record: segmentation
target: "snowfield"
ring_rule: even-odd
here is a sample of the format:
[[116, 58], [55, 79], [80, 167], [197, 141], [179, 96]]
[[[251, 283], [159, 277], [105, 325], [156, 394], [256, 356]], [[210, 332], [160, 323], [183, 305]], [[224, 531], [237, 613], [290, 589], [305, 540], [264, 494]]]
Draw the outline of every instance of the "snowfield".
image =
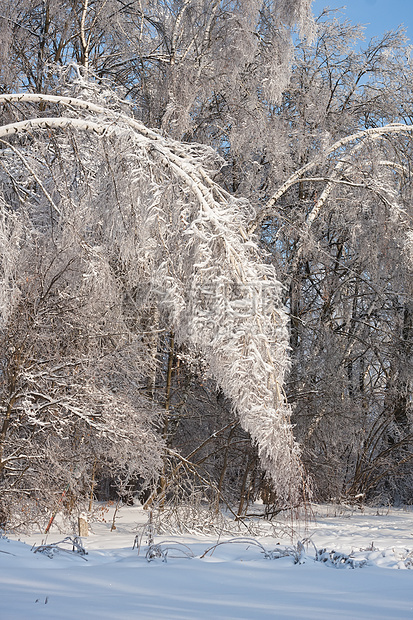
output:
[[[0, 538], [0, 620], [59, 619], [63, 620], [84, 619], [115, 620], [144, 619], [234, 619], [379, 620], [413, 619], [413, 569], [413, 528], [413, 509], [355, 510], [328, 506], [314, 507], [314, 516], [309, 523], [281, 521], [260, 525], [262, 535], [256, 536], [244, 531], [234, 536], [206, 536], [194, 533], [156, 536], [151, 551], [157, 558], [147, 561], [147, 513], [137, 506], [122, 508], [118, 514], [115, 531], [110, 531], [110, 514], [106, 522], [92, 523], [90, 535], [80, 541], [88, 554], [73, 552], [71, 542], [50, 547], [67, 536], [54, 526], [48, 536], [36, 534]], [[136, 535], [141, 543], [140, 548], [132, 548]], [[290, 538], [291, 524], [294, 529], [294, 540]], [[34, 551], [41, 545], [49, 545], [43, 550]]]

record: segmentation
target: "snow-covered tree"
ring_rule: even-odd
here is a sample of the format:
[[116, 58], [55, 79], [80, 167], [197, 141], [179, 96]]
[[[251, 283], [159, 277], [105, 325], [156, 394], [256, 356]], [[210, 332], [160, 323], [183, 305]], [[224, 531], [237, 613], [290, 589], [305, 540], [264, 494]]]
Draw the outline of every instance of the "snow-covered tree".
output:
[[[45, 441], [50, 428], [57, 437], [66, 436], [62, 419], [77, 425], [78, 417], [96, 438], [108, 437], [112, 431], [119, 440], [133, 422], [124, 423], [124, 398], [134, 390], [123, 387], [117, 397], [117, 381], [125, 382], [129, 372], [121, 364], [136, 364], [135, 390], [142, 388], [139, 379], [152, 363], [148, 336], [168, 325], [174, 330], [177, 341], [201, 352], [211, 374], [233, 404], [241, 423], [257, 444], [261, 462], [274, 484], [281, 504], [299, 501], [303, 491], [303, 475], [290, 421], [290, 411], [283, 392], [284, 375], [288, 367], [286, 315], [281, 302], [281, 287], [271, 266], [262, 262], [257, 247], [244, 233], [249, 210], [212, 180], [211, 173], [218, 162], [214, 152], [203, 146], [175, 142], [146, 127], [125, 113], [121, 105], [110, 108], [94, 102], [92, 84], [81, 80], [76, 86], [88, 100], [71, 97], [27, 94], [0, 96], [0, 104], [13, 107], [13, 113], [21, 118], [0, 128], [3, 193], [2, 204], [4, 261], [2, 291], [5, 342], [2, 461], [4, 480], [8, 461], [25, 456], [13, 441], [20, 432], [26, 437], [31, 423]], [[142, 407], [142, 400], [129, 397], [126, 403], [135, 418]], [[145, 334], [148, 316], [159, 316], [158, 323]], [[34, 104], [41, 104], [42, 113], [26, 118]], [[111, 404], [119, 398], [120, 411], [109, 415]], [[15, 345], [10, 345], [9, 332], [16, 321]], [[119, 364], [120, 380], [113, 368]], [[7, 383], [10, 372], [17, 377]], [[79, 443], [86, 443], [82, 432]], [[147, 425], [148, 413], [142, 423]]]
[[409, 258], [411, 233], [411, 190], [412, 124], [405, 103], [412, 100], [410, 52], [402, 31], [387, 33], [381, 38], [362, 45], [360, 29], [327, 13], [318, 22], [318, 32], [314, 45], [301, 44], [297, 49], [291, 82], [278, 109], [274, 111], [274, 122], [282, 139], [283, 159], [269, 141], [265, 144], [265, 158], [255, 174], [260, 184], [262, 208], [249, 229], [259, 231], [289, 289], [285, 299], [291, 315], [292, 370], [288, 379], [288, 393], [294, 408], [297, 435], [304, 448], [306, 462], [315, 479], [317, 491], [323, 498], [345, 494], [370, 496], [382, 493], [394, 499], [411, 497], [412, 487], [409, 465], [412, 435], [410, 394], [412, 371], [411, 344], [411, 262]]
[[[412, 65], [403, 31], [391, 32], [362, 46], [362, 31], [328, 10], [312, 23], [308, 0], [218, 2], [211, 0], [122, 3], [112, 0], [31, 3], [23, 0], [2, 11], [0, 26], [8, 62], [1, 65], [1, 202], [0, 235], [2, 245], [0, 295], [3, 325], [4, 422], [0, 435], [2, 459], [11, 446], [11, 424], [21, 421], [23, 391], [46, 395], [61, 390], [64, 406], [90, 410], [93, 402], [118, 402], [117, 427], [127, 426], [128, 440], [142, 446], [132, 428], [149, 434], [152, 458], [128, 473], [123, 466], [131, 452], [115, 447], [119, 457], [100, 455], [110, 414], [93, 427], [90, 412], [81, 420], [92, 429], [88, 470], [90, 487], [98, 462], [106, 469], [158, 481], [161, 491], [193, 474], [222, 498], [227, 476], [229, 494], [241, 513], [248, 488], [253, 498], [263, 487], [259, 461], [274, 483], [262, 492], [280, 508], [303, 498], [304, 477], [299, 453], [313, 476], [317, 497], [385, 494], [392, 499], [410, 498], [412, 335], [411, 129]], [[19, 400], [16, 406], [9, 380], [18, 367]], [[48, 381], [58, 367], [64, 379]], [[38, 357], [39, 342], [50, 356]], [[291, 37], [296, 25], [303, 40]], [[55, 436], [62, 432], [54, 417]]]

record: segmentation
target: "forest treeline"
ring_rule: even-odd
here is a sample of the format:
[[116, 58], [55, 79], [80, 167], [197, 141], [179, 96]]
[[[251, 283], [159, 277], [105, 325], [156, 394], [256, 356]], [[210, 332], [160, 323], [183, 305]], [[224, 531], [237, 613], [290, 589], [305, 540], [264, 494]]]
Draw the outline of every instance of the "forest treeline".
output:
[[413, 500], [412, 448], [413, 258], [412, 199], [413, 68], [409, 44], [402, 28], [366, 42], [362, 29], [334, 10], [312, 17], [309, 0], [152, 0], [26, 0], [0, 1], [0, 310], [0, 522], [4, 527], [43, 526], [57, 506], [71, 516], [91, 508], [93, 498], [129, 500], [137, 494], [145, 505], [176, 516], [183, 505], [217, 515], [221, 505], [241, 519], [249, 515], [256, 500], [262, 501], [266, 518], [308, 500], [407, 503]]

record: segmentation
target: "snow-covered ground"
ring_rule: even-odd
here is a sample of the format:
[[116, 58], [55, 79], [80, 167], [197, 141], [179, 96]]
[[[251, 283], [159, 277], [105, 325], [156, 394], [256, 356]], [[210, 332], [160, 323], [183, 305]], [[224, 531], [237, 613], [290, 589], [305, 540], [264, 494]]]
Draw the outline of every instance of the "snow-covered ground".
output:
[[[196, 534], [155, 536], [155, 542], [168, 561], [157, 558], [150, 562], [146, 560], [147, 542], [143, 524], [148, 516], [138, 507], [122, 508], [116, 521], [116, 530], [110, 532], [110, 520], [93, 524], [89, 537], [81, 539], [88, 555], [57, 551], [52, 558], [39, 551], [34, 553], [36, 546], [59, 542], [66, 536], [53, 527], [47, 538], [43, 533], [0, 538], [0, 620], [60, 619], [65, 620], [217, 619], [338, 620], [413, 620], [413, 569], [413, 529], [413, 509], [388, 509], [360, 511], [327, 506], [315, 507], [313, 520], [306, 525], [297, 521], [268, 525], [268, 535], [256, 537], [246, 532], [238, 534], [255, 541], [229, 542], [230, 536], [219, 536], [221, 544], [205, 554], [208, 549], [218, 542], [218, 537]], [[315, 561], [316, 549], [327, 549], [323, 556], [326, 562]], [[142, 543], [141, 549], [132, 548], [137, 533]], [[336, 562], [341, 568], [334, 567], [333, 550], [342, 554]], [[312, 538], [301, 551], [297, 541]], [[293, 541], [288, 535], [292, 525], [295, 533]], [[276, 558], [286, 552], [294, 555]], [[71, 546], [59, 546], [71, 550]]]

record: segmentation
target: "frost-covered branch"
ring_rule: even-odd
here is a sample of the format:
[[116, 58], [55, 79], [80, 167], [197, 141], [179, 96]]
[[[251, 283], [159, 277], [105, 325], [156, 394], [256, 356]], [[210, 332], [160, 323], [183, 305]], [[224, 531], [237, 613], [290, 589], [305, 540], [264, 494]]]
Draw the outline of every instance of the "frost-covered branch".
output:
[[317, 158], [307, 163], [290, 176], [279, 188], [267, 202], [256, 218], [249, 226], [249, 232], [251, 233], [255, 231], [265, 218], [270, 216], [274, 207], [277, 202], [290, 188], [304, 179], [303, 176], [310, 170], [328, 161], [330, 156], [339, 154], [340, 160], [336, 165], [333, 177], [329, 179], [327, 185], [308, 219], [310, 225], [316, 217], [338, 179], [336, 175], [340, 172], [345, 163], [349, 161], [352, 153], [348, 153], [344, 150], [344, 161], [340, 155], [339, 152], [352, 143], [358, 143], [356, 146], [357, 150], [363, 147], [367, 140], [377, 140], [388, 135], [400, 134], [400, 135], [413, 133], [413, 125], [407, 125], [400, 123], [395, 123], [381, 127], [367, 129], [345, 137], [338, 141], [328, 148]]
[[[248, 431], [257, 445], [262, 464], [273, 481], [281, 503], [296, 503], [302, 491], [303, 478], [299, 448], [294, 440], [290, 418], [290, 409], [283, 391], [284, 376], [289, 364], [287, 318], [281, 300], [281, 286], [272, 267], [263, 263], [257, 246], [242, 233], [248, 214], [245, 202], [234, 199], [213, 181], [207, 170], [216, 158], [210, 149], [193, 144], [185, 145], [164, 137], [131, 118], [95, 104], [68, 97], [24, 94], [0, 96], [0, 103], [61, 105], [70, 110], [70, 116], [44, 116], [8, 124], [0, 128], [0, 137], [30, 134], [34, 143], [45, 144], [55, 132], [81, 132], [90, 135], [96, 144], [93, 160], [88, 164], [94, 196], [79, 209], [69, 197], [59, 200], [60, 226], [69, 226], [89, 249], [90, 282], [110, 279], [110, 266], [106, 261], [116, 245], [125, 276], [135, 286], [148, 282], [152, 298], [174, 329], [178, 342], [186, 343], [201, 351], [208, 364], [210, 372], [232, 402], [244, 429]], [[93, 244], [91, 233], [100, 216], [99, 246]], [[69, 406], [72, 416], [92, 424], [76, 406]], [[99, 174], [92, 171], [101, 156]], [[105, 212], [101, 211], [102, 200], [107, 205]], [[55, 193], [62, 192], [63, 188], [56, 186]]]

